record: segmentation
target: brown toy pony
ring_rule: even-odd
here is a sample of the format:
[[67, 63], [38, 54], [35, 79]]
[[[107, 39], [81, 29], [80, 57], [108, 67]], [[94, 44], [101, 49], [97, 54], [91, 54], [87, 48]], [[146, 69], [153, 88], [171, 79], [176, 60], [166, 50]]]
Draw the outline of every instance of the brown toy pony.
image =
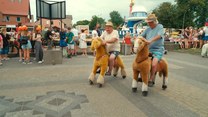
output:
[[[106, 71], [108, 67], [108, 62], [109, 56], [107, 52], [106, 51], [105, 45], [102, 45], [102, 39], [98, 38], [95, 39], [94, 38], [91, 44], [91, 49], [92, 51], [96, 50], [96, 57], [95, 57], [92, 71], [88, 79], [89, 79], [90, 86], [91, 85], [95, 84], [94, 83], [96, 72], [99, 67], [100, 69], [100, 73], [98, 77], [97, 82], [99, 89], [104, 83], [104, 76]], [[126, 78], [126, 72], [124, 68], [124, 65], [122, 59], [118, 56], [115, 61], [115, 65], [113, 71], [113, 75], [116, 76], [117, 76], [117, 74], [120, 66], [121, 70], [121, 74], [123, 78]]]
[[[143, 96], [147, 96], [148, 94], [148, 81], [150, 73], [151, 65], [151, 57], [149, 57], [149, 49], [147, 41], [143, 38], [138, 38], [140, 39], [135, 40], [134, 48], [134, 52], [138, 53], [137, 54], [132, 66], [133, 70], [133, 76], [132, 87], [132, 91], [135, 92], [137, 91], [138, 79], [139, 74], [140, 74], [143, 82], [142, 85], [142, 94]], [[157, 72], [155, 73], [159, 72], [159, 74], [160, 78], [163, 74], [163, 83], [162, 88], [165, 89], [167, 88], [167, 85], [166, 85], [168, 78], [167, 79], [168, 74], [168, 70], [167, 61], [163, 59], [161, 59], [157, 67]]]

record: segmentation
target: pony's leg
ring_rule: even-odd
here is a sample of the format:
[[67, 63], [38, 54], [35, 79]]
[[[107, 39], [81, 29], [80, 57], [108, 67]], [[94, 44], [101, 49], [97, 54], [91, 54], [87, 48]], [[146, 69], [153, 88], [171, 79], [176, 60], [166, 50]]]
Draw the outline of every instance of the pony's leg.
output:
[[122, 68], [121, 69], [121, 76], [124, 78], [122, 79], [126, 78], [127, 75], [125, 69], [123, 61], [119, 55], [116, 60], [117, 62], [118, 67]]
[[94, 66], [92, 71], [88, 79], [89, 79], [90, 86], [91, 85], [95, 84], [93, 83], [95, 79], [96, 71], [98, 68], [98, 66]]
[[98, 77], [97, 81], [99, 89], [100, 88], [101, 88], [104, 83], [104, 77], [103, 77], [107, 69], [108, 65], [106, 64], [104, 65], [103, 65], [100, 67], [101, 71], [99, 76]]
[[168, 82], [168, 78], [164, 76], [163, 77], [163, 81], [162, 88], [164, 91], [167, 87]]
[[139, 72], [139, 71], [133, 69], [133, 74], [132, 87], [132, 91], [134, 92], [138, 91], [137, 90], [138, 81], [137, 83]]
[[142, 85], [142, 94], [143, 96], [147, 96], [148, 94], [148, 81], [149, 71], [148, 73], [149, 70], [145, 71], [143, 71], [141, 72], [142, 82], [143, 80]]
[[113, 70], [113, 76], [116, 77], [118, 73], [119, 67], [117, 66], [115, 66]]

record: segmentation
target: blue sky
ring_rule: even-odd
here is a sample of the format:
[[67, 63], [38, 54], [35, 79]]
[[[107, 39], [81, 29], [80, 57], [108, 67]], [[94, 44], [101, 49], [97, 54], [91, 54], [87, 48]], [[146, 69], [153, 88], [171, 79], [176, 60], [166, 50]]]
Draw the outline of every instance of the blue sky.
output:
[[[66, 13], [73, 16], [73, 23], [75, 23], [80, 20], [90, 20], [94, 14], [103, 18], [107, 21], [109, 18], [110, 20], [109, 13], [112, 11], [118, 11], [121, 15], [123, 18], [124, 16], [128, 17], [129, 9], [129, 5], [131, 0], [52, 0], [55, 1], [66, 1]], [[163, 2], [169, 2], [174, 3], [174, 0], [135, 0], [135, 6], [143, 6], [149, 11], [153, 10], [156, 7]], [[31, 11], [34, 15], [36, 18], [35, 14], [36, 8], [35, 1], [37, 0], [30, 0]]]

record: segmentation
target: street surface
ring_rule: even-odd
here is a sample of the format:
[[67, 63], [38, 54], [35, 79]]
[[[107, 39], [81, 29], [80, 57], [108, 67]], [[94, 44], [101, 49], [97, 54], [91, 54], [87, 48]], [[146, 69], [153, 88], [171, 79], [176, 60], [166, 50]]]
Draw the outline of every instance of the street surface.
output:
[[13, 58], [8, 61], [3, 61], [4, 65], [0, 67], [0, 117], [208, 117], [208, 58], [203, 58], [197, 55], [184, 54], [173, 52], [169, 52], [165, 57], [169, 64], [169, 82], [167, 90], [162, 90], [162, 79], [157, 76], [156, 83], [154, 87], [149, 88], [149, 93], [147, 97], [143, 97], [141, 93], [141, 83], [139, 83], [137, 92], [133, 94], [131, 90], [132, 74], [132, 70], [131, 65], [136, 55], [121, 56], [126, 67], [127, 75], [127, 79], [122, 79], [119, 71], [118, 77], [105, 77], [105, 83], [103, 87], [99, 88], [95, 85], [91, 86], [88, 82], [88, 77], [91, 71], [93, 62], [93, 56], [83, 57], [85, 56], [78, 56], [71, 59], [63, 58], [63, 64], [51, 65], [38, 64], [34, 62], [30, 65], [24, 65], [18, 62], [18, 58]]

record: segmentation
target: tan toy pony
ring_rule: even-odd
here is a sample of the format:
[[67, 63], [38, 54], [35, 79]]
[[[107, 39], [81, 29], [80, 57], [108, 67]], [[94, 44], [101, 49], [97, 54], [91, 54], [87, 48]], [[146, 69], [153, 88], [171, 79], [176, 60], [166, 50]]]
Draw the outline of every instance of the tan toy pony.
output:
[[[132, 66], [133, 70], [133, 76], [132, 87], [132, 91], [135, 92], [137, 91], [138, 79], [139, 74], [141, 75], [142, 81], [142, 94], [143, 96], [147, 96], [148, 92], [148, 83], [151, 67], [151, 57], [149, 57], [149, 50], [147, 41], [143, 38], [138, 38], [140, 39], [135, 40], [134, 48], [134, 52], [138, 53], [137, 54]], [[162, 88], [165, 89], [167, 88], [168, 73], [168, 69], [167, 62], [162, 58], [157, 67], [157, 72], [159, 72], [159, 74], [160, 78], [163, 74], [163, 83]]]
[[[96, 50], [96, 57], [95, 57], [92, 71], [88, 79], [89, 79], [90, 86], [91, 85], [95, 84], [94, 83], [96, 72], [99, 67], [100, 69], [101, 70], [97, 80], [98, 87], [101, 88], [104, 83], [104, 76], [106, 71], [108, 67], [108, 62], [109, 56], [104, 45], [102, 45], [102, 39], [98, 38], [95, 39], [94, 38], [91, 44], [91, 49], [92, 51]], [[126, 78], [126, 72], [124, 68], [124, 65], [122, 59], [118, 56], [115, 61], [115, 65], [113, 71], [113, 75], [116, 76], [117, 76], [117, 74], [120, 66], [121, 70], [121, 74], [123, 78]]]

